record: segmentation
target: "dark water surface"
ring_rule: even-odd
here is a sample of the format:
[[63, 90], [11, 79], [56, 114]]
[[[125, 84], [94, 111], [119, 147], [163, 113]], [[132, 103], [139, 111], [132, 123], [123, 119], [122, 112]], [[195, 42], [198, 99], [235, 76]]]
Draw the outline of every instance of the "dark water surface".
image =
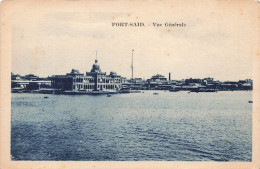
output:
[[160, 95], [153, 95], [153, 91], [144, 91], [144, 93], [128, 94], [118, 94], [111, 97], [82, 95], [83, 96], [57, 95], [48, 95], [49, 99], [44, 99], [42, 94], [12, 94], [11, 145], [12, 160], [74, 160], [105, 161], [109, 160], [118, 161], [133, 161], [155, 160], [188, 161], [251, 161], [252, 151], [252, 104], [248, 104], [248, 100], [252, 100], [252, 92], [241, 91], [231, 92], [205, 93], [169, 92], [159, 91]]

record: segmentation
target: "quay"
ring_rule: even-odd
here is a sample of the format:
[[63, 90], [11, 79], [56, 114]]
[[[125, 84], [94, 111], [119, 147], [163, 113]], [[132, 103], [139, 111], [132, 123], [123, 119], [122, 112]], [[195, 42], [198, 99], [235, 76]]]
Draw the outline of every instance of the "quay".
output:
[[11, 93], [31, 93], [54, 94], [81, 95], [87, 94], [91, 95], [127, 93], [141, 93], [141, 90], [161, 90], [173, 92], [185, 91], [192, 92], [207, 92], [230, 91], [244, 90], [247, 91], [253, 90], [253, 80], [249, 79], [242, 80], [236, 81], [226, 81], [222, 82], [213, 78], [193, 79], [193, 78], [178, 80], [172, 80], [170, 72], [168, 79], [164, 76], [160, 74], [156, 74], [149, 79], [135, 78], [133, 76], [133, 49], [132, 52], [132, 65], [131, 63], [132, 76], [130, 80], [112, 71], [108, 74], [101, 71], [97, 58], [96, 58], [91, 70], [85, 73], [80, 73], [79, 70], [73, 69], [65, 75], [53, 75], [46, 78], [42, 78], [32, 74], [27, 75], [23, 76], [16, 74], [11, 73]]
[[[202, 92], [237, 91], [248, 91], [253, 90], [253, 83], [252, 79], [240, 80], [236, 82], [232, 81], [223, 81], [225, 82], [216, 81], [212, 78], [196, 79], [171, 80], [171, 76], [169, 73], [169, 79], [162, 75], [157, 74], [146, 80], [139, 78], [127, 79], [118, 75], [114, 72], [111, 72], [108, 76], [106, 73], [98, 72], [87, 73], [86, 75], [79, 73], [79, 70], [72, 69], [71, 73], [64, 75], [54, 75], [50, 77], [44, 78], [40, 78], [34, 75], [29, 75], [37, 78], [29, 78], [25, 76], [23, 77], [19, 75], [12, 75], [11, 88], [11, 93], [31, 93], [54, 94], [81, 95], [87, 94], [89, 95], [112, 94], [120, 94], [137, 93], [141, 93], [141, 90], [162, 90], [172, 92], [186, 91], [198, 93]], [[95, 68], [99, 66], [94, 66]]]
[[[54, 94], [77, 95], [89, 95], [112, 94], [120, 94], [139, 93], [144, 90], [162, 90], [172, 92], [187, 91], [196, 93], [203, 92], [207, 93], [208, 92], [233, 91], [248, 91], [253, 90], [253, 84], [252, 80], [248, 79], [244, 80], [240, 80], [237, 82], [232, 82], [228, 81], [226, 82], [212, 81], [214, 80], [209, 81], [204, 79], [196, 79], [174, 80], [167, 80], [164, 76], [160, 75], [155, 75], [150, 79], [144, 80], [140, 78], [130, 79], [119, 77], [118, 82], [110, 82], [108, 83], [104, 82], [94, 83], [82, 82], [77, 75], [73, 81], [73, 77], [64, 75], [65, 76], [52, 76], [42, 80], [12, 80], [12, 84], [11, 93], [31, 93]], [[93, 82], [98, 81], [92, 76]], [[111, 79], [112, 77], [108, 76], [106, 80]], [[82, 75], [82, 80], [85, 77]]]

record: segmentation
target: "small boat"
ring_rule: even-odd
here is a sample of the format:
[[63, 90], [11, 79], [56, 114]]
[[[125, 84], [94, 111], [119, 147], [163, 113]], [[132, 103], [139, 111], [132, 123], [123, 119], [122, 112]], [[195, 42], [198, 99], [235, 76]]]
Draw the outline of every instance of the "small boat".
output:
[[153, 93], [153, 95], [159, 95], [159, 93]]
[[48, 96], [44, 96], [44, 98], [50, 98]]
[[251, 100], [249, 101], [247, 102], [249, 103], [253, 103], [253, 101]]
[[108, 93], [107, 97], [111, 97], [113, 95], [109, 94]]

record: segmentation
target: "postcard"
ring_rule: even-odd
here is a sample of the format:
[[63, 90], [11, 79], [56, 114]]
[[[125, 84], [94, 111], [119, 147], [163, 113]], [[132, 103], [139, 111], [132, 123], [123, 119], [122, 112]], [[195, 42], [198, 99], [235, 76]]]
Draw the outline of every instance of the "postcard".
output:
[[1, 4], [1, 51], [1, 83], [0, 88], [1, 100], [0, 104], [1, 110], [1, 169], [11, 169], [122, 168], [138, 169], [145, 168], [220, 168], [259, 169], [260, 115], [259, 99], [260, 79], [260, 2], [252, 0], [228, 1], [210, 0], [188, 1], [170, 0], [160, 0], [146, 1], [128, 0], [124, 1], [118, 0], [4, 0]]

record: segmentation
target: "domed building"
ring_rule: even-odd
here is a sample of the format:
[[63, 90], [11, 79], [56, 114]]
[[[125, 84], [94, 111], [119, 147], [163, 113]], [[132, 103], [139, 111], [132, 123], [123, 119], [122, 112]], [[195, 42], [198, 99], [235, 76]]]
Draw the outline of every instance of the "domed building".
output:
[[115, 92], [119, 91], [122, 87], [122, 77], [114, 72], [110, 72], [110, 74], [106, 76], [106, 72], [102, 72], [100, 68], [100, 66], [97, 59], [96, 59], [94, 65], [93, 63], [92, 68], [90, 72], [86, 72], [86, 75], [85, 75], [77, 70], [76, 69], [72, 69], [71, 73], [67, 73], [66, 75], [59, 75], [53, 76], [51, 77], [52, 81], [52, 86], [54, 89], [58, 89], [65, 92], [65, 91], [72, 92], [82, 92], [82, 93], [86, 92], [86, 93], [94, 91]]
[[90, 72], [86, 72], [86, 76], [90, 76], [94, 78], [95, 83], [94, 88], [95, 91], [116, 91], [121, 89], [122, 85], [122, 77], [118, 75], [117, 76], [115, 72], [111, 72], [110, 75], [106, 75], [106, 72], [102, 72], [100, 68], [100, 65], [98, 64], [98, 60], [96, 59], [94, 64], [93, 64], [92, 68]]

